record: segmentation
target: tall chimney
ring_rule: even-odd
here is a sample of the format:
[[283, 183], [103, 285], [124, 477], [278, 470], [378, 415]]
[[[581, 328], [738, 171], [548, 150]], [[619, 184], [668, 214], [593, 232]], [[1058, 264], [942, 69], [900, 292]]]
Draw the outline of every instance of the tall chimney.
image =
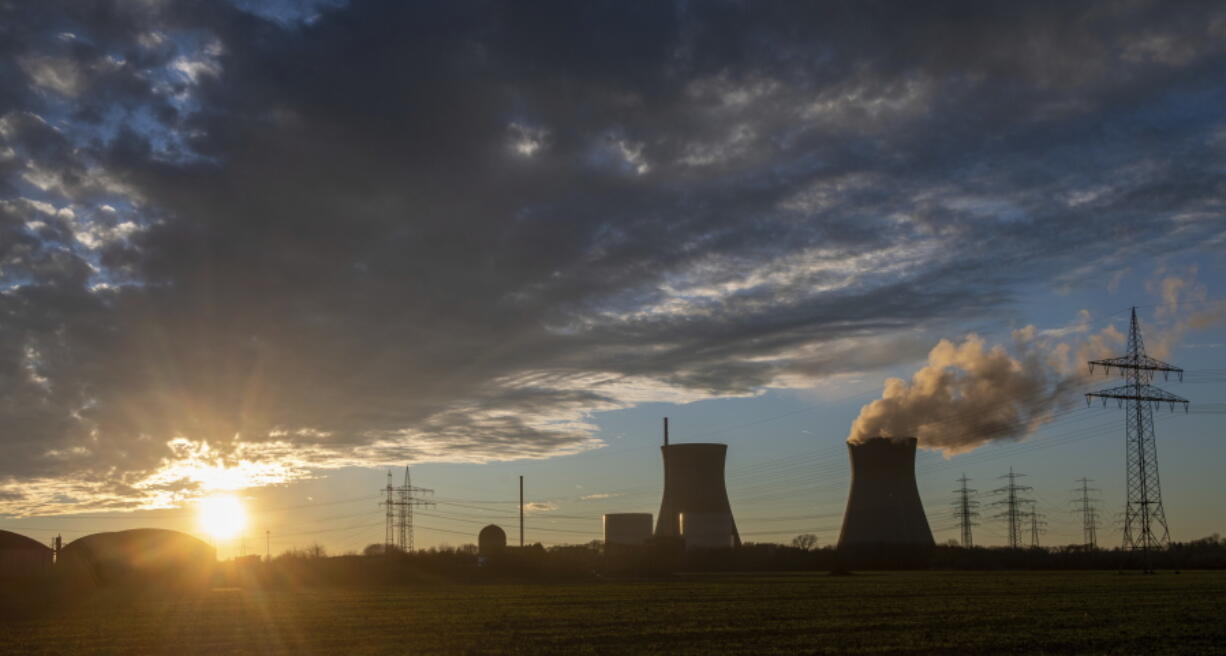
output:
[[668, 417], [663, 417], [663, 444], [666, 448], [669, 444], [669, 421]]
[[850, 565], [891, 568], [925, 567], [934, 542], [919, 495], [914, 470], [917, 439], [913, 437], [901, 438], [874, 438], [861, 442], [848, 442], [852, 473], [850, 490], [838, 547], [840, 557]]

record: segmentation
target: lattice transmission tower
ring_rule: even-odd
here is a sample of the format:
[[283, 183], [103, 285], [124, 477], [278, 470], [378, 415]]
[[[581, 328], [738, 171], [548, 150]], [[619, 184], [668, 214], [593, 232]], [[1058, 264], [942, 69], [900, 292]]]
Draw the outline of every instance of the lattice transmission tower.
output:
[[435, 490], [412, 486], [409, 467], [405, 466], [404, 483], [398, 490], [399, 494], [398, 506], [400, 513], [399, 547], [404, 551], [410, 553], [414, 551], [414, 534], [413, 511], [415, 507], [433, 507], [435, 503], [418, 495], [433, 495]]
[[1030, 525], [1030, 548], [1038, 548], [1041, 546], [1039, 536], [1045, 531], [1046, 523], [1043, 518], [1043, 514], [1038, 511], [1037, 506], [1037, 502], [1032, 500], [1030, 503], [1030, 509], [1027, 513]]
[[1019, 493], [1030, 491], [1031, 487], [1017, 484], [1017, 479], [1026, 475], [1015, 473], [1011, 467], [1009, 473], [998, 478], [1009, 480], [1006, 486], [993, 490], [993, 494], [1005, 496], [990, 505], [997, 506], [1004, 506], [1004, 510], [993, 517], [1000, 519], [1005, 519], [1007, 524], [1009, 548], [1022, 548], [1023, 520], [1027, 515], [1024, 505], [1031, 503], [1031, 499], [1022, 497]]
[[1153, 417], [1153, 410], [1167, 403], [1173, 412], [1175, 404], [1182, 404], [1187, 412], [1189, 401], [1152, 385], [1154, 375], [1160, 372], [1166, 381], [1174, 373], [1182, 381], [1183, 369], [1146, 356], [1135, 308], [1132, 308], [1127, 354], [1121, 357], [1089, 361], [1090, 373], [1098, 366], [1103, 368], [1109, 376], [1113, 368], [1126, 380], [1124, 385], [1086, 394], [1087, 404], [1094, 398], [1102, 399], [1104, 407], [1108, 399], [1115, 399], [1126, 412], [1126, 438], [1127, 496], [1124, 521], [1124, 548], [1141, 551], [1146, 571], [1150, 570], [1151, 552], [1169, 544], [1169, 534], [1161, 498]]
[[1097, 529], [1099, 525], [1097, 509], [1094, 503], [1098, 500], [1090, 495], [1098, 490], [1089, 486], [1093, 479], [1083, 478], [1076, 481], [1082, 485], [1074, 490], [1079, 495], [1070, 501], [1075, 505], [1075, 511], [1081, 513], [1083, 526], [1083, 544], [1086, 549], [1092, 550], [1097, 549]]
[[961, 546], [968, 548], [973, 546], [972, 527], [978, 524], [973, 520], [979, 516], [978, 510], [979, 502], [972, 496], [978, 491], [967, 487], [967, 483], [971, 480], [964, 475], [958, 479], [961, 487], [953, 492], [958, 495], [953, 504], [953, 516], [958, 520], [961, 531]]

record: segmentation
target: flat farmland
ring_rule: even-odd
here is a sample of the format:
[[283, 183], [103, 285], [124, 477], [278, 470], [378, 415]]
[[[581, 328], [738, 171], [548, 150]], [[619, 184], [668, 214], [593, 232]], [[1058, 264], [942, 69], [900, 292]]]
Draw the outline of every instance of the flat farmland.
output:
[[922, 572], [918, 573], [867, 573], [843, 578], [814, 573], [683, 576], [663, 581], [540, 584], [444, 585], [363, 589], [332, 587], [288, 590], [216, 589], [181, 595], [155, 595], [109, 590], [79, 595], [69, 602], [35, 612], [11, 613], [0, 621], [0, 652], [30, 654], [116, 653], [223, 654], [782, 654], [805, 653], [855, 654], [958, 653], [1007, 654], [1111, 654], [1226, 653], [1226, 572], [1161, 573], [1151, 576], [1105, 572]]

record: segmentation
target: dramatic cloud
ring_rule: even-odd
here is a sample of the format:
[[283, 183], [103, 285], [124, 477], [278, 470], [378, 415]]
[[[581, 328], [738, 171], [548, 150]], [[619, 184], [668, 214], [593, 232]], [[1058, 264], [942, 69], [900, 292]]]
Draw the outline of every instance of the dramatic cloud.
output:
[[1128, 256], [1224, 244], [1226, 12], [1212, 4], [922, 3], [497, 3], [43, 0], [0, 3], [0, 487], [0, 507], [27, 510], [43, 504], [154, 505], [214, 488], [287, 480], [330, 467], [412, 461], [541, 458], [595, 448], [589, 414], [642, 402], [751, 394], [923, 356], [919, 334], [1002, 308], [1027, 283], [1065, 284], [1118, 270]]

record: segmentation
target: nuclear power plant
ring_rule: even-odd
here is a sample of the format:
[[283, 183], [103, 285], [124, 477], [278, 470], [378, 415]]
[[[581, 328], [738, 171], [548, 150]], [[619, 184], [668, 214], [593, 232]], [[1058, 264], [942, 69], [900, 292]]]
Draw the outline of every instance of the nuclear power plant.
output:
[[656, 537], [679, 537], [684, 539], [687, 548], [715, 548], [740, 546], [740, 540], [726, 491], [724, 474], [727, 445], [714, 443], [669, 444], [668, 419], [664, 418], [664, 443], [661, 449], [664, 467], [664, 484], [662, 501], [655, 532]]
[[848, 444], [852, 474], [849, 495], [838, 545], [839, 554], [846, 564], [857, 566], [918, 567], [925, 565], [935, 543], [919, 496], [914, 470], [917, 439], [913, 437], [900, 438], [876, 438]]

